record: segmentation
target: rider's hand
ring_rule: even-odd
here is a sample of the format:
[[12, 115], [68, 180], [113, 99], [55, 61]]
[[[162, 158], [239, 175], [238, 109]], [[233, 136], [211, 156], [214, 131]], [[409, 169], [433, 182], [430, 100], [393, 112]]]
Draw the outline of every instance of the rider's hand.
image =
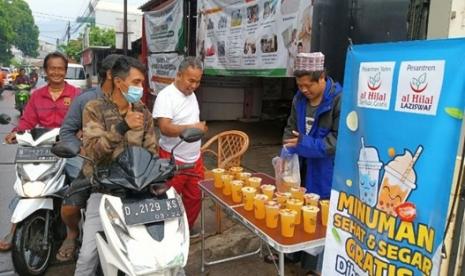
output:
[[8, 134], [7, 134], [4, 139], [5, 139], [5, 143], [9, 144], [13, 144], [17, 143], [16, 138], [16, 132], [12, 132]]
[[144, 124], [144, 114], [140, 112], [134, 112], [132, 111], [132, 107], [130, 104], [128, 111], [126, 115], [125, 120], [130, 129], [133, 129], [142, 128]]
[[191, 127], [199, 129], [203, 132], [206, 133], [208, 130], [208, 128], [205, 121], [201, 121], [201, 122], [196, 123]]

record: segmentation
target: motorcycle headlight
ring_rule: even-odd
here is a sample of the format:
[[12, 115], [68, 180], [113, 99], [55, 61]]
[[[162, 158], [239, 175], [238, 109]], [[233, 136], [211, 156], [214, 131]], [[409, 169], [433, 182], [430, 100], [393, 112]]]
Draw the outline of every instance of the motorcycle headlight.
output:
[[105, 199], [104, 206], [106, 213], [106, 214], [110, 221], [110, 223], [119, 239], [119, 240], [121, 244], [120, 249], [127, 254], [127, 246], [126, 244], [132, 239], [127, 228], [118, 214], [114, 208], [108, 200], [109, 199]]
[[37, 197], [41, 195], [46, 186], [46, 185], [44, 182], [40, 181], [30, 181], [23, 184], [23, 190], [24, 194], [28, 197]]

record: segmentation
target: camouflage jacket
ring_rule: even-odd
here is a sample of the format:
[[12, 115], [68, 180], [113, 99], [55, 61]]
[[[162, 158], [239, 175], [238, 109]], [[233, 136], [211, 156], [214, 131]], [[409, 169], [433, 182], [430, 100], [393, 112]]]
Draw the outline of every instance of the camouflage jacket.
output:
[[[133, 111], [137, 111], [144, 114], [144, 124], [143, 128], [127, 130], [127, 125], [124, 120], [124, 114], [120, 114], [117, 106], [107, 97], [104, 97], [99, 99], [93, 100], [87, 103], [83, 112], [83, 148], [85, 155], [96, 162], [96, 165], [103, 165], [108, 164], [115, 159], [124, 149], [125, 145], [138, 146], [144, 147], [153, 154], [157, 154], [157, 144], [153, 121], [151, 114], [143, 104], [133, 104]], [[90, 162], [85, 162], [83, 169], [84, 176], [88, 176], [92, 175], [93, 169]]]

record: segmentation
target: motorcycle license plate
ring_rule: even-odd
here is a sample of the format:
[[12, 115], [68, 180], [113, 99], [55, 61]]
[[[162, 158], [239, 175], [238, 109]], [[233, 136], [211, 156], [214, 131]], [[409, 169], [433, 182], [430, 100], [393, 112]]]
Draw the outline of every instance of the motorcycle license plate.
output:
[[123, 203], [123, 210], [125, 221], [127, 225], [133, 225], [144, 224], [166, 220], [181, 217], [183, 214], [178, 198], [172, 198], [159, 200], [150, 198], [134, 202], [129, 202]]
[[54, 155], [51, 151], [51, 147], [18, 147], [16, 154], [15, 161], [17, 163], [31, 163], [35, 162], [46, 163], [53, 163], [57, 161], [58, 157]]

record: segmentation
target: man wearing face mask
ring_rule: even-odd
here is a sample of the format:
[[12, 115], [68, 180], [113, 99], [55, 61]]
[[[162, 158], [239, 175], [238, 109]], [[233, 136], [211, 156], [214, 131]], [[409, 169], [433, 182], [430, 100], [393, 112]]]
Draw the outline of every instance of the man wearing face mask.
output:
[[[187, 128], [198, 128], [204, 132], [208, 131], [205, 122], [200, 122], [199, 117], [199, 106], [194, 92], [199, 86], [203, 72], [203, 68], [200, 59], [193, 57], [186, 57], [180, 64], [174, 82], [162, 90], [157, 96], [154, 106], [153, 113], [153, 117], [157, 119], [161, 134], [159, 143], [160, 147], [159, 154], [160, 158], [169, 158], [171, 150], [181, 139], [177, 137]], [[175, 176], [169, 183], [182, 197], [191, 232], [191, 237], [194, 236], [192, 229], [201, 207], [201, 192], [198, 186], [198, 181], [204, 179], [203, 164], [200, 152], [201, 141], [181, 144], [176, 149], [175, 159], [177, 163], [181, 164], [186, 163], [195, 163], [195, 168], [187, 170], [185, 174]], [[189, 176], [190, 175], [197, 175], [197, 177]]]
[[[75, 192], [83, 185], [87, 184], [88, 180], [84, 178], [80, 172], [83, 162], [81, 157], [75, 157], [67, 161], [73, 160], [75, 164], [72, 174], [74, 179], [70, 184], [70, 188], [66, 192], [62, 205], [61, 212], [61, 216], [63, 221], [67, 227], [67, 235], [65, 239], [57, 252], [56, 259], [60, 261], [65, 261], [74, 260], [78, 245], [76, 240], [80, 234], [79, 223], [81, 219], [81, 208], [85, 208], [87, 200], [90, 195], [90, 191], [86, 190]], [[110, 94], [113, 84], [111, 74], [111, 69], [117, 59], [123, 56], [118, 54], [110, 54], [103, 60], [99, 69], [98, 75], [100, 86], [86, 91], [77, 96], [72, 103], [60, 129], [60, 140], [69, 143], [81, 144], [82, 132], [82, 116], [85, 105], [90, 101], [103, 97], [104, 94]]]
[[[153, 154], [157, 154], [157, 147], [153, 122], [150, 112], [140, 101], [143, 93], [143, 84], [145, 72], [144, 66], [136, 59], [129, 57], [121, 57], [115, 61], [111, 71], [113, 82], [113, 90], [99, 99], [91, 101], [85, 106], [83, 113], [83, 147], [84, 155], [94, 161], [97, 166], [105, 165], [110, 163], [117, 158], [119, 154], [123, 152], [125, 145], [144, 147]], [[102, 230], [98, 211], [102, 194], [94, 192], [87, 201], [86, 218], [83, 229], [83, 238], [82, 245], [76, 265], [75, 275], [95, 275], [98, 262], [98, 255], [95, 240], [95, 233]], [[85, 161], [82, 172], [86, 178], [92, 177], [93, 169], [92, 163]]]

